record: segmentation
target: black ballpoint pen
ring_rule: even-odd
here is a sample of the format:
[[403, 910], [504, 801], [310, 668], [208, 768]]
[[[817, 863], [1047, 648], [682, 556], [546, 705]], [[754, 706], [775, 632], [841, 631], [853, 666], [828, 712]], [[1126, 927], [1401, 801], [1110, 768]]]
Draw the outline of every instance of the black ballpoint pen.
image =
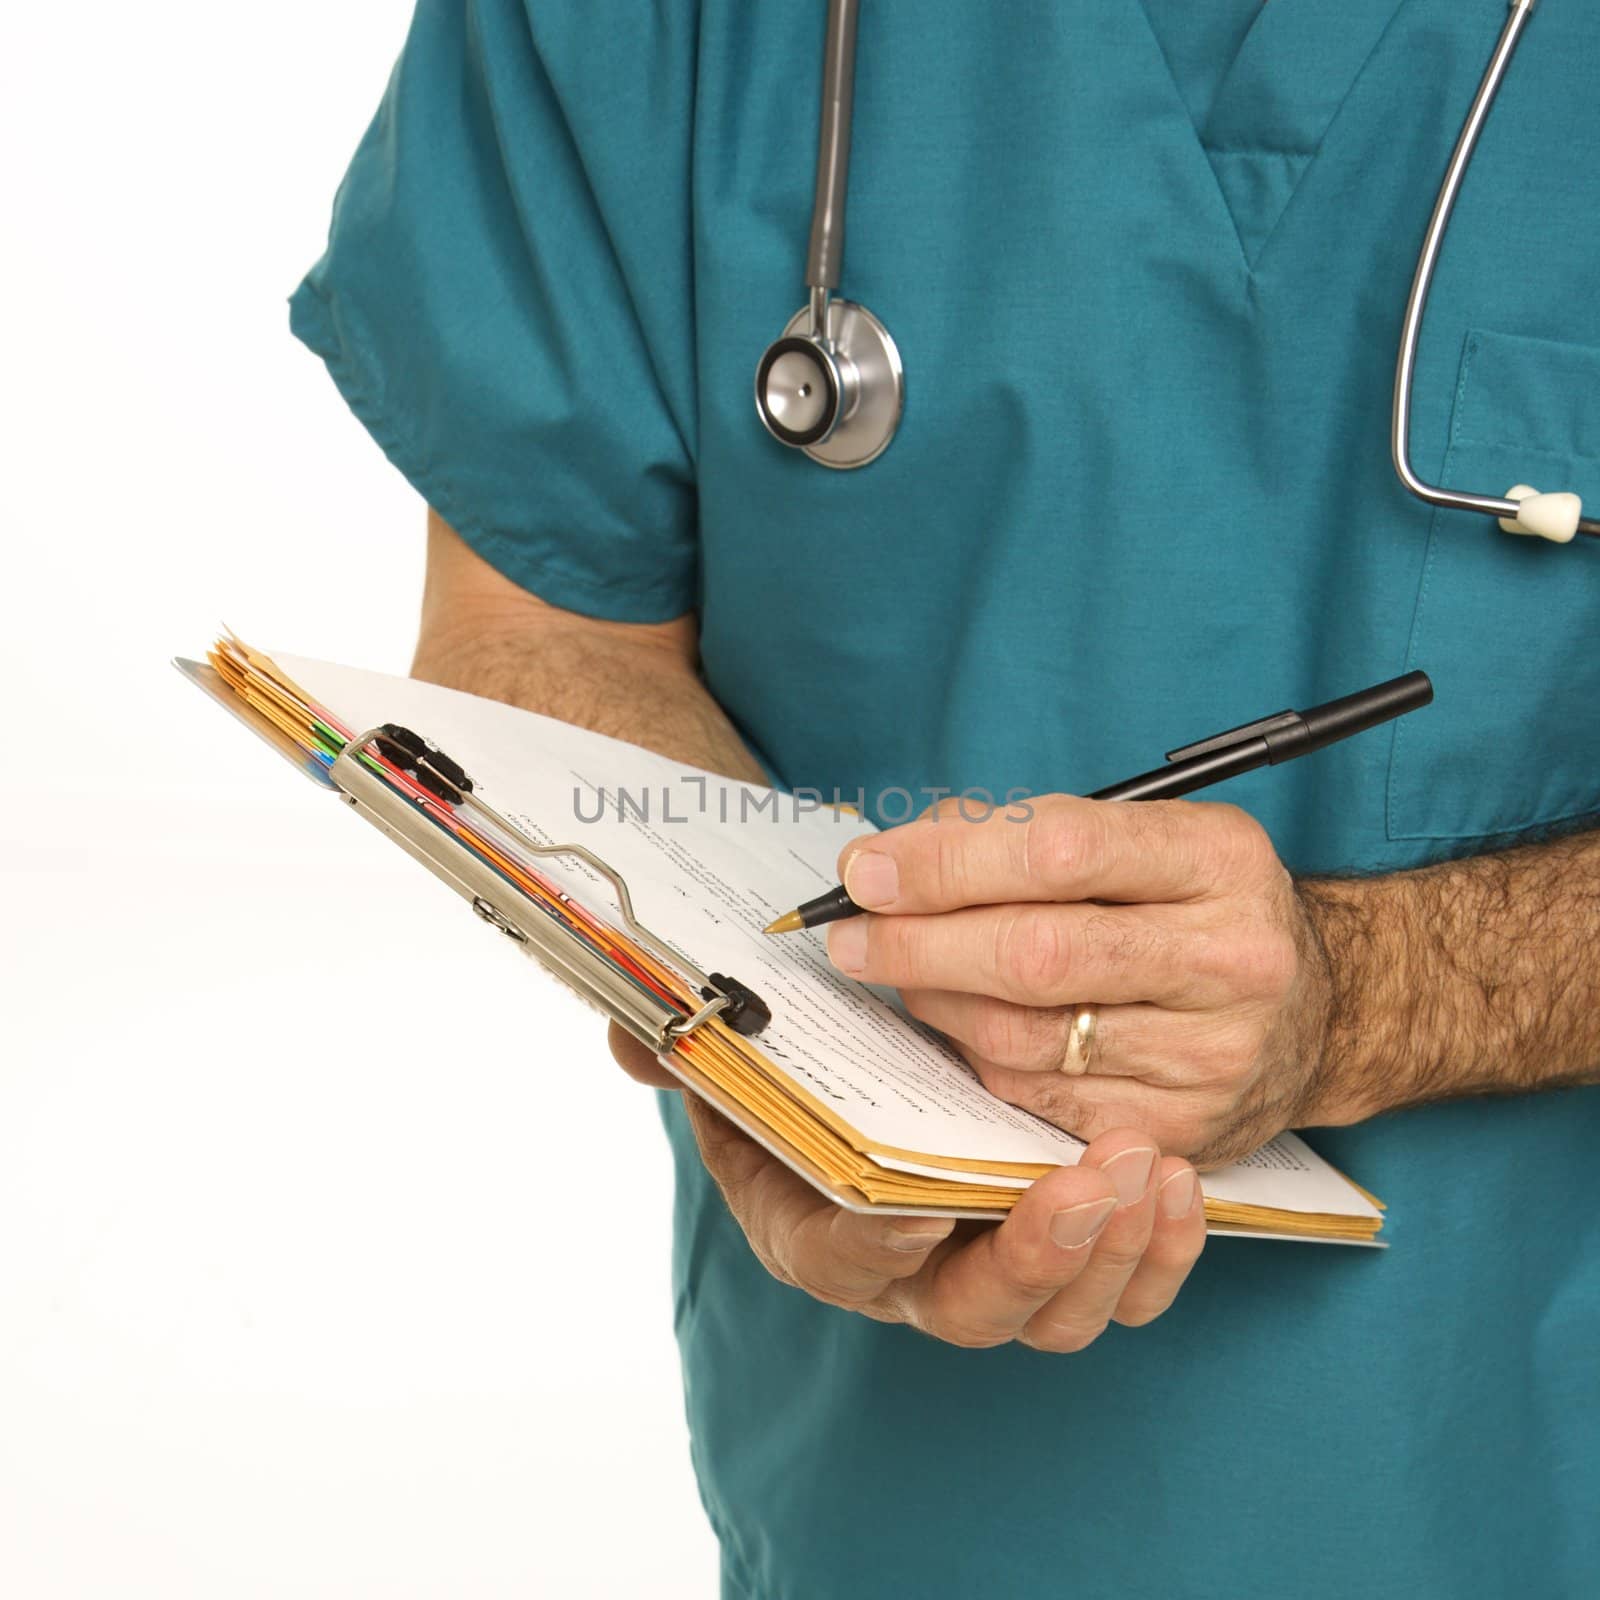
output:
[[[1303, 712], [1287, 710], [1169, 752], [1165, 765], [1088, 795], [1093, 800], [1147, 800], [1176, 798], [1265, 765], [1277, 764], [1304, 755], [1431, 703], [1434, 692], [1426, 673], [1415, 671]], [[770, 935], [798, 931], [856, 915], [861, 911], [841, 885], [776, 919], [763, 930]]]

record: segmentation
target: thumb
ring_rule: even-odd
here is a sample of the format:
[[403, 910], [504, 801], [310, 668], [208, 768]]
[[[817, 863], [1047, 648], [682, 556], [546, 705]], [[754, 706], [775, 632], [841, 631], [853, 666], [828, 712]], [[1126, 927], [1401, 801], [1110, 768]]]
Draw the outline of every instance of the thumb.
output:
[[626, 1073], [636, 1081], [648, 1086], [663, 1089], [680, 1089], [681, 1085], [659, 1062], [652, 1051], [613, 1021], [609, 1028], [608, 1043], [613, 1057]]

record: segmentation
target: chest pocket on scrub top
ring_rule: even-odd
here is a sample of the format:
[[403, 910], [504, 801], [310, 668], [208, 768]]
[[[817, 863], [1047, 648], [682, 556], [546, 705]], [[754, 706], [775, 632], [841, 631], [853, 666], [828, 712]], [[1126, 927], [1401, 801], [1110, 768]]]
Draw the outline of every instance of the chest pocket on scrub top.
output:
[[[1492, 520], [1441, 510], [1433, 517], [1406, 663], [1431, 674], [1438, 695], [1433, 709], [1395, 724], [1387, 799], [1387, 832], [1391, 839], [1459, 839], [1511, 833], [1600, 811], [1600, 547], [1583, 537], [1568, 547], [1502, 532]], [[1473, 329], [1466, 337], [1441, 481], [1494, 495], [1517, 483], [1582, 494], [1587, 508], [1600, 508], [1600, 348]]]

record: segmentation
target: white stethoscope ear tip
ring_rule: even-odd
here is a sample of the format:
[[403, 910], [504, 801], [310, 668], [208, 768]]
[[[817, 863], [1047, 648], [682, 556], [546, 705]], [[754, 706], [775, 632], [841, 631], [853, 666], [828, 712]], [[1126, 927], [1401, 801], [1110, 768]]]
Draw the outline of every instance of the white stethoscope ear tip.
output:
[[1578, 495], [1568, 492], [1541, 493], [1527, 485], [1516, 485], [1507, 491], [1505, 498], [1520, 503], [1516, 518], [1498, 518], [1499, 526], [1504, 532], [1540, 537], [1556, 543], [1568, 543], [1575, 537], [1582, 514], [1582, 500]]

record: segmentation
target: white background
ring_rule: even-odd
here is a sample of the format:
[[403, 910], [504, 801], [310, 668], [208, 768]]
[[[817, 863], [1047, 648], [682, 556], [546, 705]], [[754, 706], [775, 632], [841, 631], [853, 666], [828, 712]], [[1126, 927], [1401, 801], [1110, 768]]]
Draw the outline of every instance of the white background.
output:
[[283, 0], [269, 8], [172, 0], [135, 7], [99, 2], [0, 9], [1, 448], [6, 532], [0, 593], [4, 774], [0, 817], [0, 1593], [28, 1600], [76, 1596], [712, 1596], [716, 1554], [693, 1492], [670, 1325], [668, 1163], [653, 1101], [609, 1064], [597, 1019], [557, 992], [429, 878], [226, 720], [165, 665], [172, 653], [200, 654], [222, 618], [257, 643], [399, 672], [407, 668], [420, 580], [423, 510], [287, 331], [285, 297], [320, 250], [333, 190], [380, 94], [409, 17], [408, 0]]

